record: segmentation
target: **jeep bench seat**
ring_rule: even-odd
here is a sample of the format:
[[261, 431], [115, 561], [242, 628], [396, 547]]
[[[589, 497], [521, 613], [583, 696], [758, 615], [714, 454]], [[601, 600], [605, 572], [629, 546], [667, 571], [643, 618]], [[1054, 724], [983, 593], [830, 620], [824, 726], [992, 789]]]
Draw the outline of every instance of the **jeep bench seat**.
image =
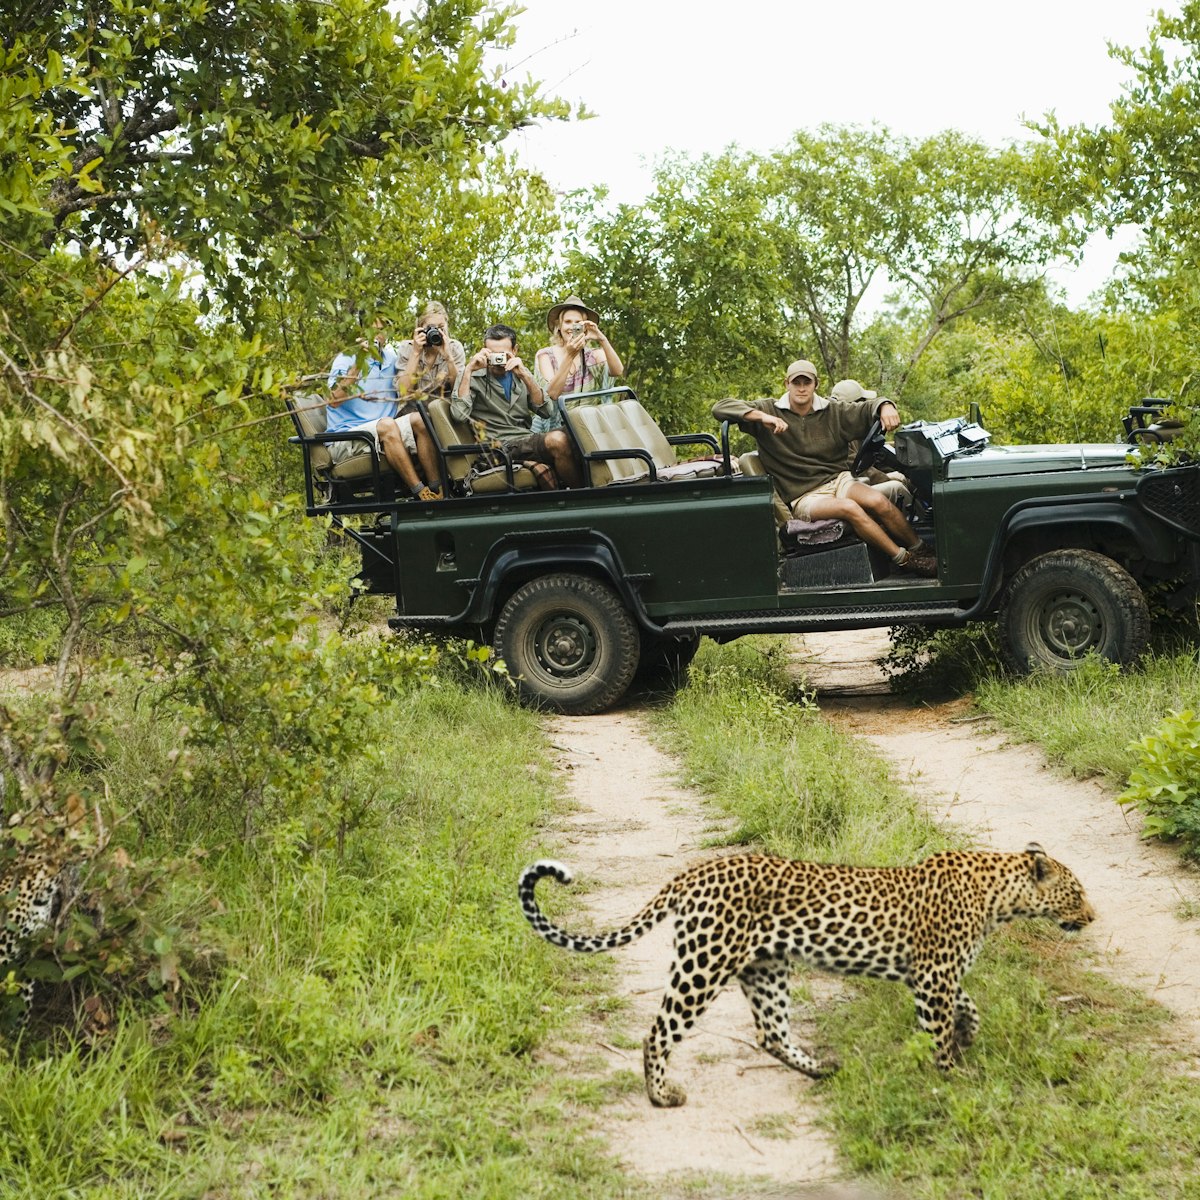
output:
[[[592, 486], [652, 481], [690, 480], [723, 474], [723, 464], [714, 456], [718, 445], [711, 435], [695, 434], [667, 437], [637, 398], [617, 402], [577, 406], [563, 410], [570, 433], [584, 456], [584, 463]], [[676, 455], [675, 445], [701, 444], [713, 451], [713, 457], [694, 462], [681, 462]]]
[[438, 398], [425, 402], [420, 402], [418, 406], [435, 443], [444, 479], [449, 494], [479, 494], [537, 489], [537, 480], [528, 468], [514, 463], [511, 487], [505, 466], [497, 466], [480, 471], [470, 478], [472, 466], [487, 447], [480, 443], [467, 425], [452, 418], [449, 399]]
[[[369, 435], [348, 433], [327, 434], [328, 408], [325, 397], [317, 394], [298, 394], [285, 401], [298, 435], [296, 439], [302, 447], [310, 481], [323, 486], [328, 495], [327, 503], [337, 503], [359, 496], [368, 496], [376, 493], [375, 482], [378, 477], [380, 488], [390, 498], [400, 484], [383, 455], [378, 453]], [[358, 443], [355, 452], [340, 462], [334, 463], [327, 444], [334, 441], [354, 440]]]

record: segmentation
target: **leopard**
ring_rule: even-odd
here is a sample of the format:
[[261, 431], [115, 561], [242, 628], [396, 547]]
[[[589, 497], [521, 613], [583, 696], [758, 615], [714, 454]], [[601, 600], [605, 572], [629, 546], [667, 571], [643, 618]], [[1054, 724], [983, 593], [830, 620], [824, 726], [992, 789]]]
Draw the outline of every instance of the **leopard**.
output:
[[980, 1013], [960, 982], [992, 931], [1015, 918], [1047, 918], [1073, 933], [1094, 921], [1095, 913], [1076, 874], [1032, 842], [1020, 854], [981, 850], [943, 850], [911, 866], [875, 867], [792, 860], [767, 854], [741, 853], [701, 861], [670, 879], [627, 924], [610, 932], [591, 936], [571, 934], [544, 916], [535, 897], [537, 883], [547, 876], [566, 886], [574, 878], [568, 866], [543, 858], [522, 871], [517, 889], [522, 910], [535, 932], [555, 946], [583, 953], [607, 952], [630, 944], [669, 917], [674, 917], [674, 954], [660, 1007], [642, 1045], [646, 1093], [654, 1107], [675, 1107], [686, 1103], [686, 1091], [667, 1079], [667, 1058], [729, 981], [736, 979], [750, 1006], [759, 1047], [789, 1067], [817, 1080], [838, 1070], [837, 1061], [818, 1058], [791, 1040], [789, 964], [796, 961], [823, 971], [906, 983], [914, 998], [918, 1027], [932, 1038], [936, 1067], [946, 1072], [959, 1062], [980, 1031]]
[[34, 854], [26, 857], [18, 869], [10, 868], [0, 878], [0, 994], [9, 991], [20, 998], [16, 1024], [21, 1027], [27, 1022], [34, 999], [34, 980], [20, 978], [18, 968], [30, 942], [41, 936], [55, 925], [74, 874], [73, 868], [64, 866], [55, 856]]

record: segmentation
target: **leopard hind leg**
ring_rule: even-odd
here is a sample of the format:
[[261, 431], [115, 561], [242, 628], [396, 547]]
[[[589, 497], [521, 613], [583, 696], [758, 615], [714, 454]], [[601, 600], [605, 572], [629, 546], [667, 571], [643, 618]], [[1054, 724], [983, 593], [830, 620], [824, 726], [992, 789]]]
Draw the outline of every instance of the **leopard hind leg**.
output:
[[974, 1001], [960, 987], [955, 1002], [954, 1037], [956, 1047], [963, 1050], [974, 1042], [980, 1026], [980, 1017]]
[[756, 1027], [758, 1044], [766, 1051], [783, 1063], [813, 1078], [821, 1078], [833, 1074], [838, 1068], [838, 1063], [819, 1060], [791, 1041], [789, 970], [786, 960], [768, 959], [755, 962], [743, 968], [738, 977], [738, 982], [749, 1003]]
[[727, 963], [717, 958], [703, 968], [698, 968], [693, 957], [681, 960], [677, 955], [671, 966], [670, 982], [662, 1000], [659, 1011], [643, 1043], [643, 1055], [646, 1089], [651, 1103], [658, 1107], [677, 1107], [686, 1103], [686, 1092], [681, 1086], [667, 1081], [666, 1068], [670, 1053], [708, 1008], [731, 974]]

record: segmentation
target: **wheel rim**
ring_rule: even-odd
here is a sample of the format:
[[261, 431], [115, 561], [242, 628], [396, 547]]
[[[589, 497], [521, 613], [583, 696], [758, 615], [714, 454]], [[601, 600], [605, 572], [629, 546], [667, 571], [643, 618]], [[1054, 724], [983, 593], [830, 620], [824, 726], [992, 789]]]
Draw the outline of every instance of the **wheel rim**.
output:
[[539, 624], [533, 633], [532, 642], [533, 656], [541, 669], [550, 679], [562, 681], [576, 679], [587, 672], [594, 664], [597, 652], [597, 641], [592, 627], [575, 613], [555, 613]]
[[1048, 596], [1033, 614], [1036, 632], [1039, 641], [1051, 655], [1064, 659], [1074, 659], [1099, 646], [1103, 640], [1104, 626], [1103, 617], [1096, 603], [1088, 596], [1077, 591], [1055, 592]]

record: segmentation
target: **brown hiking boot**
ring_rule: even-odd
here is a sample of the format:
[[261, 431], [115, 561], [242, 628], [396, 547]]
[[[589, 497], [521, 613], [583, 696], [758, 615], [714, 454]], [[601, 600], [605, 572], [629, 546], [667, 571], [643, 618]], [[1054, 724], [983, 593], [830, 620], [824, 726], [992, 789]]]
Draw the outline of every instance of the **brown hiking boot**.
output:
[[902, 570], [927, 578], [936, 578], [938, 573], [938, 564], [935, 554], [926, 546], [922, 544], [917, 547], [909, 550], [906, 558], [896, 565]]
[[440, 490], [434, 490], [427, 485], [422, 487], [420, 491], [414, 494], [414, 498], [419, 501], [429, 501], [440, 500], [443, 498]]

